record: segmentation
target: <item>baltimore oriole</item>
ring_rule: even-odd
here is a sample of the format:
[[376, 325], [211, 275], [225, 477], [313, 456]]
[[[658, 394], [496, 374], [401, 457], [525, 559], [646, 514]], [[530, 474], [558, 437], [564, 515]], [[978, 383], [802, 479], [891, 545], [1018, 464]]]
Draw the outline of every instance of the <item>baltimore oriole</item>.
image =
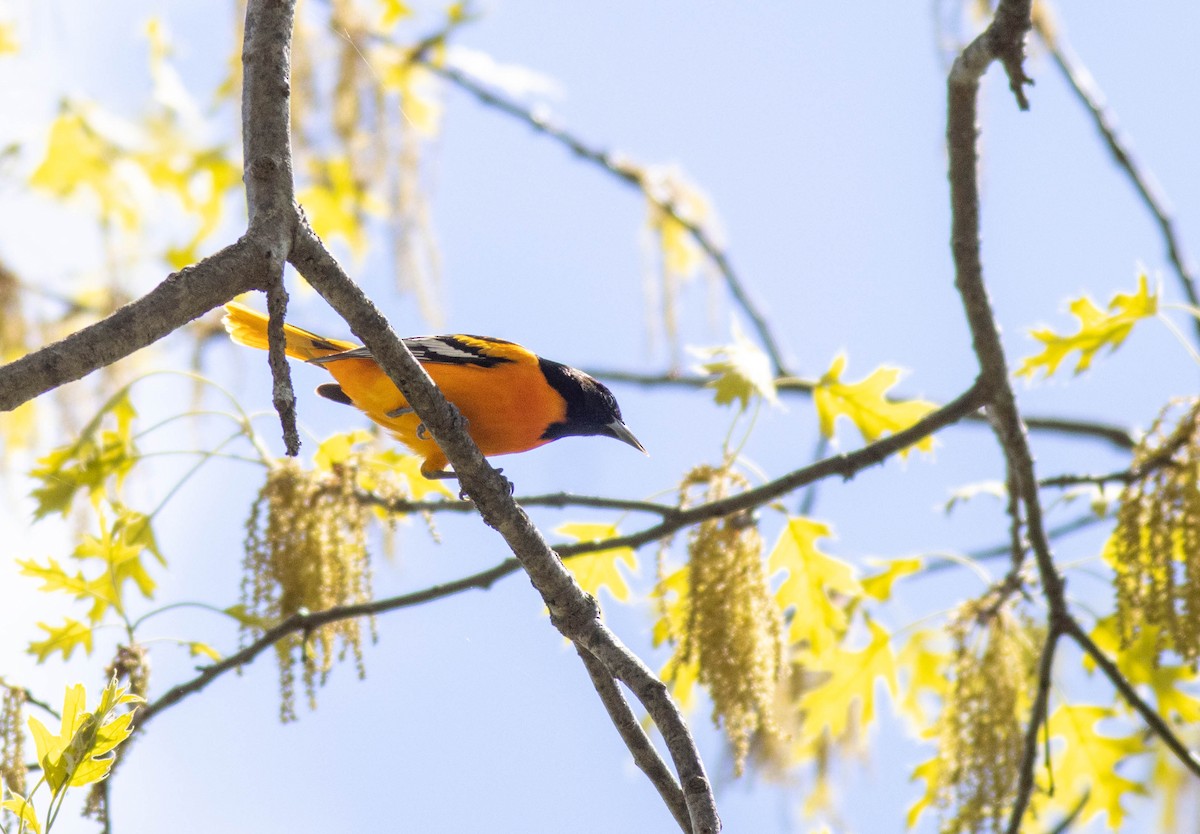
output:
[[[603, 384], [579, 370], [540, 357], [518, 344], [495, 338], [458, 334], [407, 338], [403, 340], [449, 402], [453, 403], [467, 420], [467, 430], [485, 456], [525, 452], [566, 436], [599, 435], [614, 438], [646, 452], [624, 423], [615, 397]], [[357, 408], [424, 459], [420, 472], [427, 478], [454, 478], [446, 457], [408, 403], [367, 349], [349, 342], [325, 338], [285, 323], [286, 355], [324, 367], [338, 382], [320, 385], [316, 390], [322, 397]], [[223, 323], [234, 342], [259, 349], [268, 348], [267, 316], [236, 302], [227, 303]]]

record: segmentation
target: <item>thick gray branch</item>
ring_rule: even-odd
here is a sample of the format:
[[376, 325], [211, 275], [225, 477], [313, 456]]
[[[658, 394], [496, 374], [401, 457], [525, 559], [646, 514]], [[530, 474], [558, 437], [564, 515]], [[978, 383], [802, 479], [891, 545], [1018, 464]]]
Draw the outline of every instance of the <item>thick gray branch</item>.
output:
[[173, 274], [143, 297], [122, 307], [106, 318], [0, 368], [0, 411], [10, 411], [27, 401], [115, 362], [159, 340], [238, 294], [265, 285], [270, 260], [255, 240], [247, 236], [196, 265]]
[[487, 462], [465, 430], [461, 415], [449, 404], [373, 304], [340, 267], [312, 231], [303, 227], [297, 234], [291, 262], [343, 318], [376, 358], [415, 410], [450, 461], [465, 492], [472, 498], [485, 522], [500, 533], [529, 576], [550, 611], [553, 622], [563, 635], [601, 661], [610, 673], [633, 691], [665, 738], [684, 791], [694, 834], [715, 834], [721, 829], [712, 790], [694, 741], [663, 682], [601, 623], [595, 599], [583, 592], [521, 508], [513, 500], [508, 482]]

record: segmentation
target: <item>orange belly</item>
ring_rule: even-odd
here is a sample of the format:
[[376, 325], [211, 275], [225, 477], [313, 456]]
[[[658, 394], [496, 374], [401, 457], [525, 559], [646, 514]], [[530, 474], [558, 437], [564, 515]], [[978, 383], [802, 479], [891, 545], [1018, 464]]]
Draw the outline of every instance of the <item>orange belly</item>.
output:
[[[549, 424], [565, 420], [567, 403], [546, 382], [539, 367], [534, 363], [515, 362], [487, 368], [477, 366], [429, 363], [424, 366], [445, 397], [458, 408], [466, 420], [469, 433], [484, 455], [489, 456], [523, 452], [548, 443], [542, 436]], [[439, 446], [425, 430], [415, 412], [389, 418], [388, 413], [407, 407], [407, 401], [374, 360], [356, 358], [336, 361], [324, 365], [356, 406], [424, 460], [422, 470], [427, 473], [444, 470], [448, 462]]]

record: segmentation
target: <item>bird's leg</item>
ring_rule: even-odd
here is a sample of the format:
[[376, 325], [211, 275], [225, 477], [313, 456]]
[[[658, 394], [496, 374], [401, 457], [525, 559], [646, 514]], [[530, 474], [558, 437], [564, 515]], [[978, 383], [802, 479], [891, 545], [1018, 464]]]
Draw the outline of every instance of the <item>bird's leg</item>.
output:
[[398, 418], [414, 412], [413, 408], [406, 406], [402, 406], [385, 413], [388, 418]]
[[[458, 476], [453, 471], [447, 470], [439, 470], [441, 471], [428, 472], [422, 471], [422, 474], [425, 478], [433, 480], [457, 480]], [[515, 493], [515, 485], [510, 479], [503, 478], [508, 487], [510, 494]], [[458, 496], [459, 500], [470, 500], [470, 498], [461, 488]], [[504, 470], [498, 467], [495, 472], [502, 474]]]

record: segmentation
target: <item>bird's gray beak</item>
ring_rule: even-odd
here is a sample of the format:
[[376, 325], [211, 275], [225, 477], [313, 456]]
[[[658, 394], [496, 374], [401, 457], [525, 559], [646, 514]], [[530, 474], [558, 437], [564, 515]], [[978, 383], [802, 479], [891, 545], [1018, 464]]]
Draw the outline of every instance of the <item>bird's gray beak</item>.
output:
[[619, 420], [614, 420], [606, 425], [607, 432], [610, 436], [623, 442], [637, 449], [648, 456], [648, 453], [642, 445], [624, 423]]

